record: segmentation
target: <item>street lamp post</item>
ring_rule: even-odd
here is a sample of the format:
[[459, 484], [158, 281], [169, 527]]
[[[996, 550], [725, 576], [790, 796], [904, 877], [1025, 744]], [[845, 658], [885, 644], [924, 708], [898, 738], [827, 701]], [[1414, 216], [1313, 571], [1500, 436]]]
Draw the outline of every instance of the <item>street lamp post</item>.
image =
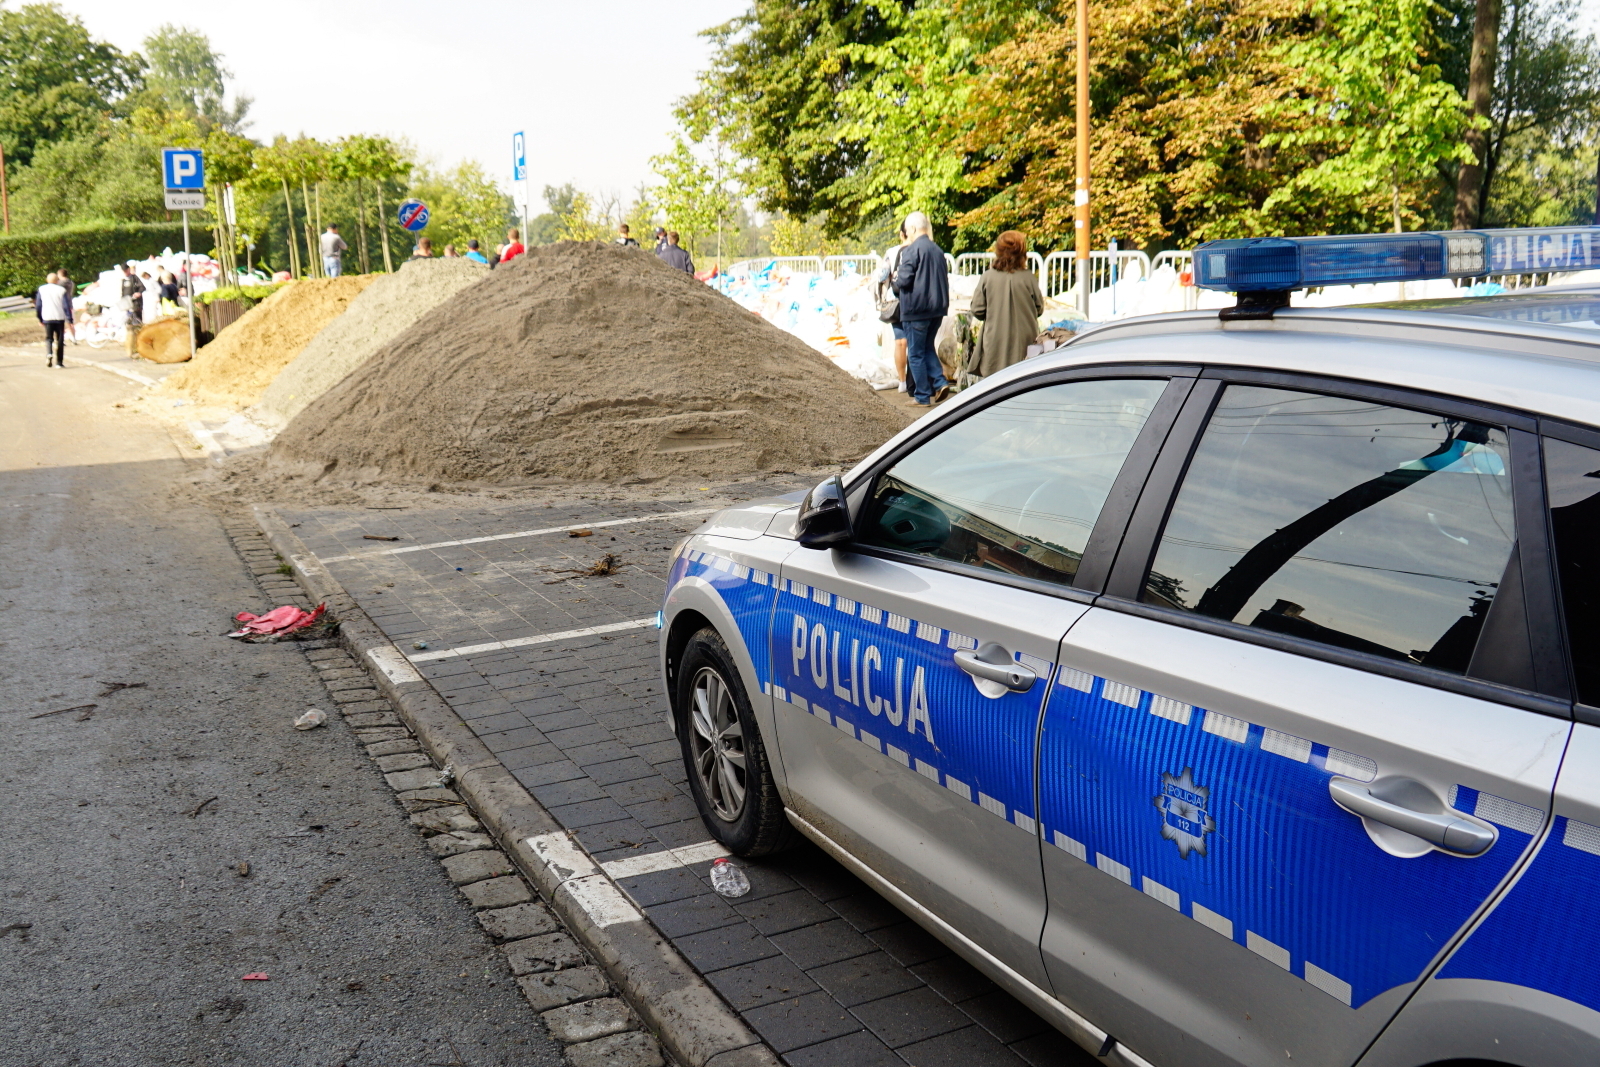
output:
[[1090, 196], [1089, 12], [1088, 0], [1077, 0], [1077, 68], [1076, 143], [1077, 157], [1075, 191], [1075, 257], [1078, 270], [1080, 308], [1087, 319], [1090, 307], [1091, 261]]

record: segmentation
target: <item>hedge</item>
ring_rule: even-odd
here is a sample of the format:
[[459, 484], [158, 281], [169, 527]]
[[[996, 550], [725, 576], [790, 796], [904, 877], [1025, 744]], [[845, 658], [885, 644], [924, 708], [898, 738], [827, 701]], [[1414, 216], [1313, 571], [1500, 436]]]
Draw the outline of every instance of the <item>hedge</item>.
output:
[[[79, 284], [93, 280], [101, 272], [129, 259], [143, 259], [166, 248], [181, 249], [183, 242], [182, 224], [178, 223], [118, 223], [81, 225], [23, 235], [0, 236], [0, 295], [31, 295], [49, 271], [65, 267]], [[213, 246], [211, 230], [191, 225], [191, 251], [209, 253]]]

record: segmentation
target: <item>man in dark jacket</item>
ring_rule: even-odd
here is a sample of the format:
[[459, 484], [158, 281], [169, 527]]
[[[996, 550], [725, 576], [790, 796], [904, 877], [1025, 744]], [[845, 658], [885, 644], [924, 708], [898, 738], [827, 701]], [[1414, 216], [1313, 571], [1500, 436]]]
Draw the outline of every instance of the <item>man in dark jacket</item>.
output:
[[125, 313], [125, 349], [130, 358], [137, 354], [137, 339], [142, 326], [144, 285], [126, 262], [119, 266], [123, 276], [121, 280], [120, 291], [121, 308]]
[[679, 244], [680, 236], [675, 230], [666, 234], [666, 245], [658, 249], [657, 255], [663, 261], [673, 268], [684, 271], [692, 275], [694, 271], [693, 263], [687, 251], [681, 248]]
[[894, 277], [894, 287], [900, 297], [900, 317], [907, 341], [907, 359], [915, 402], [924, 408], [949, 396], [949, 388], [934, 346], [938, 327], [949, 311], [948, 269], [944, 253], [931, 238], [931, 223], [925, 212], [910, 213], [905, 222], [906, 231], [914, 240], [902, 249]]

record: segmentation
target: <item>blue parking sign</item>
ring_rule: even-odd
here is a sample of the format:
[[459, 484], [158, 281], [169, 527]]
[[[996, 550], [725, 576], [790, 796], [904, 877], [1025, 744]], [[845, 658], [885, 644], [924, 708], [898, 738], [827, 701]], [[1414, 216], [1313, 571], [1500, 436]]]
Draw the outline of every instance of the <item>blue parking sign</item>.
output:
[[201, 149], [177, 148], [163, 148], [162, 153], [162, 164], [164, 188], [174, 190], [203, 190], [205, 186], [203, 156]]
[[519, 131], [513, 135], [513, 180], [518, 181], [526, 180], [527, 175], [525, 141], [525, 133]]

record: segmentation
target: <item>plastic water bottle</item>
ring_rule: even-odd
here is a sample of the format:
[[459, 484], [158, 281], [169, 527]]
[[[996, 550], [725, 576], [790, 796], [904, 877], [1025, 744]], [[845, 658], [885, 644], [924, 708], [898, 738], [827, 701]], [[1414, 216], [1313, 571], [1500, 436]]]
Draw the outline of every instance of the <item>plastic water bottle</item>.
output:
[[731, 898], [743, 896], [750, 891], [751, 885], [742, 868], [725, 857], [714, 860], [709, 871], [714, 890], [720, 895]]

